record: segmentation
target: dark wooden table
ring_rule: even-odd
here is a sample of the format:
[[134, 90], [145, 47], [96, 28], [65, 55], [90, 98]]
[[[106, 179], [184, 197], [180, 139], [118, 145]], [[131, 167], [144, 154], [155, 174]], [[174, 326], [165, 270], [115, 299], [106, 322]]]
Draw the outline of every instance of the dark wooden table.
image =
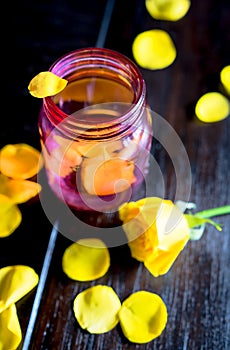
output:
[[[62, 271], [61, 260], [64, 250], [72, 242], [59, 233], [54, 241], [50, 241], [52, 225], [46, 217], [39, 200], [32, 200], [20, 206], [23, 217], [22, 223], [12, 235], [0, 240], [0, 266], [23, 264], [33, 267], [42, 278], [45, 287], [37, 301], [38, 311], [33, 308], [37, 288], [17, 303], [18, 314], [23, 334], [23, 341], [19, 348], [25, 350], [65, 350], [69, 349], [91, 350], [107, 349], [208, 350], [230, 350], [230, 215], [223, 216], [217, 219], [223, 226], [223, 232], [218, 232], [210, 225], [201, 240], [189, 242], [167, 275], [155, 278], [139, 263], [131, 258], [126, 246], [111, 248], [111, 268], [105, 276], [91, 283], [77, 283], [67, 278]], [[178, 54], [175, 62], [168, 68], [156, 71], [140, 69], [147, 84], [147, 94], [149, 106], [171, 124], [181, 139], [188, 155], [192, 173], [192, 184], [190, 200], [196, 203], [198, 210], [230, 204], [229, 172], [230, 168], [230, 118], [214, 124], [199, 123], [194, 117], [194, 104], [203, 93], [220, 90], [219, 75], [221, 68], [230, 63], [230, 4], [228, 0], [193, 0], [188, 15], [176, 22], [154, 20], [146, 11], [144, 1], [132, 0], [125, 1], [117, 0], [114, 5], [111, 22], [107, 33], [104, 21], [105, 47], [117, 50], [132, 58], [131, 48], [134, 37], [143, 30], [158, 28], [168, 31], [174, 40]], [[106, 5], [106, 0], [71, 1], [24, 0], [6, 4], [6, 23], [4, 46], [2, 56], [3, 96], [0, 134], [1, 147], [9, 143], [25, 142], [40, 149], [37, 121], [41, 101], [30, 96], [27, 89], [29, 81], [39, 72], [45, 70], [61, 55], [77, 48], [96, 45]], [[153, 341], [143, 345], [129, 343], [123, 336], [118, 326], [107, 334], [93, 335], [81, 330], [73, 316], [72, 303], [78, 292], [96, 283], [112, 285], [122, 300], [132, 292], [143, 289], [159, 293], [168, 307], [168, 323], [162, 335]], [[155, 150], [154, 155], [165, 178], [165, 197], [174, 200], [176, 182], [173, 165], [165, 149], [159, 145]]]

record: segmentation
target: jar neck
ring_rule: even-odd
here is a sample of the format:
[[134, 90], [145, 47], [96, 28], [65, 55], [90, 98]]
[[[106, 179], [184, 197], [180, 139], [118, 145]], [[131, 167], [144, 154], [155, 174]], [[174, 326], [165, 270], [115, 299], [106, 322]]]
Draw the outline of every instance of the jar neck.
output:
[[[43, 99], [43, 107], [46, 114], [52, 125], [58, 129], [69, 138], [74, 138], [78, 137], [86, 139], [101, 139], [114, 137], [122, 133], [126, 133], [130, 128], [139, 123], [143, 113], [143, 108], [145, 107], [146, 89], [145, 83], [139, 70], [135, 64], [127, 57], [115, 51], [109, 49], [93, 48], [86, 48], [73, 51], [68, 54], [63, 56], [52, 65], [49, 70], [60, 77], [68, 80], [67, 88], [61, 93], [52, 97], [47, 97]], [[81, 100], [81, 108], [67, 113], [65, 109], [60, 106], [76, 99], [77, 101]], [[72, 91], [70, 86], [74, 86], [75, 82], [80, 82]]]

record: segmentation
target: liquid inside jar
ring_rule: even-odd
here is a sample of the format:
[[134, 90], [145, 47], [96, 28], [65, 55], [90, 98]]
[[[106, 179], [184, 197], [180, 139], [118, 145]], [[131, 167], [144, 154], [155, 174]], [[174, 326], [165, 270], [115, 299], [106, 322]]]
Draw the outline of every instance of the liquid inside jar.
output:
[[[86, 107], [103, 103], [119, 102], [128, 103], [132, 103], [134, 98], [134, 94], [130, 87], [130, 86], [123, 85], [119, 82], [99, 77], [90, 77], [88, 78], [83, 78], [69, 83], [65, 89], [54, 97], [55, 104], [67, 114], [69, 115], [85, 107]], [[102, 117], [102, 121], [104, 121], [103, 116]], [[95, 116], [98, 118], [98, 115]]]

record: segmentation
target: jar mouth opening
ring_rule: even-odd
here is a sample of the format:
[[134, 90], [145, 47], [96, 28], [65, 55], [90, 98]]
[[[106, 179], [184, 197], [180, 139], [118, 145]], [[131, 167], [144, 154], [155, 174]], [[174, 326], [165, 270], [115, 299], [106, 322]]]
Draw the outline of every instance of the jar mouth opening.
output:
[[[68, 80], [67, 87], [76, 80], [85, 79], [89, 79], [93, 77], [96, 79], [107, 79], [107, 82], [114, 79], [114, 83], [119, 84], [123, 86], [120, 94], [120, 98], [116, 99], [107, 97], [107, 101], [95, 101], [86, 108], [82, 107], [72, 113], [68, 113], [57, 104], [58, 95], [46, 97], [43, 100], [44, 107], [51, 122], [57, 127], [67, 127], [68, 133], [77, 128], [84, 128], [89, 127], [92, 133], [110, 129], [120, 127], [128, 120], [136, 118], [138, 109], [144, 105], [145, 101], [146, 88], [145, 83], [139, 70], [135, 63], [130, 59], [122, 54], [113, 50], [90, 47], [82, 49], [75, 50], [66, 55], [64, 55], [53, 63], [49, 70], [60, 77]], [[111, 107], [113, 117], [109, 118], [104, 121], [103, 118], [97, 120], [97, 124], [95, 118], [90, 118], [91, 113], [96, 109], [101, 108], [106, 109]], [[124, 98], [126, 90], [130, 90], [133, 95], [126, 100]], [[87, 112], [88, 118], [82, 118], [82, 111]], [[62, 123], [65, 119], [68, 122]], [[52, 110], [52, 114], [48, 112]]]

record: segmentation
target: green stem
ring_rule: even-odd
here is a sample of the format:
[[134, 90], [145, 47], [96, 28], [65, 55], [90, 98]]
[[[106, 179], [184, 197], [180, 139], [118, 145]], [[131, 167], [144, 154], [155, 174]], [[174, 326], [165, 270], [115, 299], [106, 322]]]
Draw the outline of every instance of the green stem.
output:
[[195, 213], [195, 215], [204, 218], [210, 218], [216, 216], [228, 214], [230, 214], [230, 205], [228, 205], [224, 206], [215, 208], [209, 209]]

